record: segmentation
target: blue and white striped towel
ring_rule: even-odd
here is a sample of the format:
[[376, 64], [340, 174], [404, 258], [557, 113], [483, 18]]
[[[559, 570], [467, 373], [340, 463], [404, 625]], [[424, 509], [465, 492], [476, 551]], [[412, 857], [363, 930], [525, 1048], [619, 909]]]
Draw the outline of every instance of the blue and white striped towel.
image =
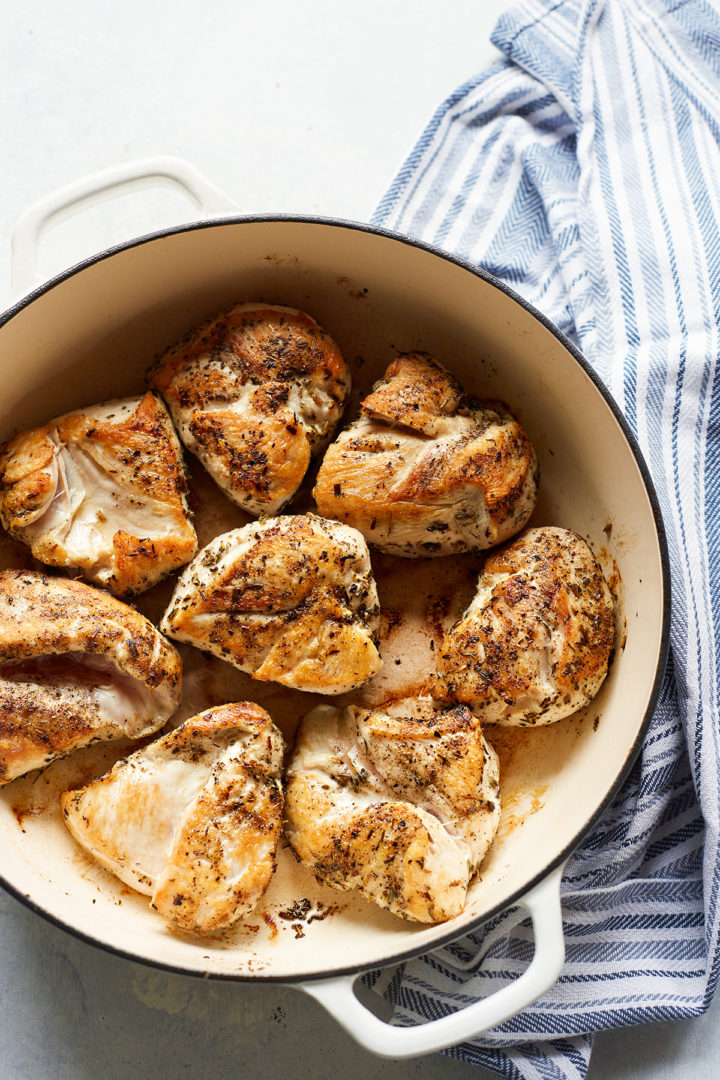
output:
[[[612, 392], [638, 437], [657, 487], [669, 540], [673, 588], [672, 651], [662, 695], [637, 765], [620, 795], [568, 864], [562, 890], [568, 961], [557, 987], [519, 1017], [449, 1053], [512, 1078], [580, 1078], [586, 1074], [594, 1031], [615, 1026], [698, 1015], [709, 1005], [718, 977], [720, 757], [718, 666], [720, 659], [720, 331], [720, 16], [702, 0], [527, 0], [501, 19], [492, 39], [507, 58], [461, 88], [441, 107], [379, 207], [373, 222], [427, 240], [481, 265], [515, 288], [575, 340]], [[435, 1017], [521, 973], [532, 954], [531, 932], [508, 913], [484, 929], [492, 945], [481, 972], [465, 979], [452, 967], [457, 947], [410, 962], [384, 988], [402, 1024]], [[477, 952], [482, 933], [464, 943], [468, 954]]]

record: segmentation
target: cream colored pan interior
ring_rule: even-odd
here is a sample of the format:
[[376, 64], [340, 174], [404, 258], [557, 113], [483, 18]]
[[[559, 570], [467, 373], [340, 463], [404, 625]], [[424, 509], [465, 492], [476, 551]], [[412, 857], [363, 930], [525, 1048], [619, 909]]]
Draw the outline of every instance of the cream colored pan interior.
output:
[[[91, 862], [66, 833], [58, 811], [58, 793], [109, 766], [126, 747], [92, 748], [7, 786], [0, 795], [0, 874], [13, 891], [46, 914], [94, 941], [135, 957], [210, 975], [292, 979], [367, 967], [461, 936], [471, 924], [520, 895], [573, 847], [626, 768], [654, 691], [664, 625], [663, 558], [651, 502], [638, 463], [610, 407], [585, 370], [552, 331], [502, 290], [449, 259], [399, 239], [334, 222], [244, 219], [194, 227], [138, 242], [80, 268], [30, 299], [0, 326], [3, 413], [0, 436], [83, 404], [143, 391], [143, 373], [156, 354], [207, 314], [237, 301], [259, 299], [305, 309], [339, 342], [352, 368], [357, 392], [365, 391], [399, 349], [431, 351], [471, 392], [504, 399], [518, 415], [537, 449], [542, 471], [541, 497], [531, 523], [565, 525], [588, 539], [604, 566], [618, 597], [617, 648], [610, 676], [592, 707], [567, 720], [540, 730], [486, 729], [501, 758], [503, 813], [500, 834], [461, 918], [435, 928], [411, 925], [376, 909], [356, 896], [320, 887], [284, 847], [272, 886], [256, 915], [231, 932], [203, 941], [167, 928], [146, 902]], [[373, 555], [384, 616], [384, 671], [356, 698], [373, 703], [397, 700], [419, 688], [434, 660], [431, 646], [472, 596], [480, 561], [472, 557], [409, 562]], [[316, 697], [257, 683], [223, 663], [185, 649], [185, 698], [179, 719], [221, 700], [251, 699], [265, 705], [288, 737]], [[247, 519], [193, 466], [193, 499], [201, 542]], [[166, 582], [137, 605], [158, 618], [171, 587]], [[26, 551], [6, 540], [2, 552], [4, 565], [25, 565]]]

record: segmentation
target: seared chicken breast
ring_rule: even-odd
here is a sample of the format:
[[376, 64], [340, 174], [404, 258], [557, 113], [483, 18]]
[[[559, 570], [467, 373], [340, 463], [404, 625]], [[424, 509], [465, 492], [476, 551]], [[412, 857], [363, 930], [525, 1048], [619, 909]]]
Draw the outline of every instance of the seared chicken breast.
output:
[[0, 573], [0, 784], [96, 741], [125, 737], [140, 738], [159, 730], [177, 708], [181, 695], [181, 664], [176, 651], [144, 616], [103, 591], [80, 582], [31, 572], [8, 570]]
[[467, 704], [484, 721], [508, 725], [540, 725], [562, 719], [592, 701], [606, 676], [614, 641], [614, 603], [604, 576], [587, 543], [575, 533], [557, 527], [534, 528], [488, 557], [471, 606], [446, 636], [439, 651], [437, 673], [430, 680], [429, 690], [435, 698], [446, 702]]
[[356, 527], [372, 544], [391, 554], [413, 557], [434, 556], [484, 549], [504, 541], [524, 527], [534, 507], [539, 475], [534, 450], [520, 425], [500, 402], [477, 402], [466, 397], [456, 380], [426, 353], [400, 354], [388, 368], [383, 379], [361, 405], [361, 415], [329, 448], [320, 467], [314, 493], [319, 513]]
[[50, 421], [47, 425], [22, 432], [0, 447], [0, 517], [7, 530], [30, 546], [34, 558], [53, 566], [79, 569], [89, 580], [104, 585], [121, 597], [141, 592], [192, 558], [198, 546], [188, 510], [182, 452], [166, 409], [159, 398], [148, 392], [144, 397], [112, 401], [80, 410]]
[[283, 802], [280, 776], [283, 754], [283, 738], [265, 711], [253, 703], [244, 702], [207, 710], [116, 764], [108, 773], [79, 790], [65, 792], [61, 799], [65, 821], [74, 838], [106, 868], [135, 889], [150, 896], [152, 908], [182, 929], [201, 934], [225, 928], [252, 911], [271, 880], [282, 823]]
[[309, 514], [266, 519], [221, 535], [204, 548], [182, 574], [160, 627], [167, 635], [213, 653], [261, 681], [273, 681], [301, 690], [335, 695], [358, 687], [379, 670], [381, 662], [376, 643], [379, 621], [378, 597], [366, 545], [361, 535], [351, 528]]
[[259, 303], [244, 303], [225, 311], [198, 327], [161, 357], [148, 374], [149, 384], [161, 393], [168, 404], [183, 442], [200, 460], [218, 484], [236, 503], [255, 515], [273, 515], [290, 500], [305, 476], [312, 455], [325, 446], [341, 416], [351, 381], [339, 347], [309, 315], [291, 308]]
[[366, 898], [400, 916], [422, 922], [440, 922], [454, 917], [463, 910], [469, 881], [485, 857], [496, 832], [500, 815], [498, 759], [483, 737], [479, 722], [466, 707], [458, 707], [425, 720], [400, 718], [351, 706], [342, 709], [319, 705], [302, 720], [287, 774], [286, 799], [286, 834], [301, 863], [326, 883], [341, 890], [360, 889]]

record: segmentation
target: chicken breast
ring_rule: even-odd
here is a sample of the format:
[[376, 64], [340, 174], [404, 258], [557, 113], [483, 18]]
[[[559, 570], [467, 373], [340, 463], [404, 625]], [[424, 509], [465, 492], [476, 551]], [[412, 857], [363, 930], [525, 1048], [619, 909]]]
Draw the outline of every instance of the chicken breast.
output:
[[400, 916], [422, 922], [438, 922], [452, 918], [463, 911], [469, 881], [482, 862], [498, 828], [500, 813], [498, 759], [484, 738], [478, 721], [466, 707], [459, 707], [425, 720], [400, 718], [351, 706], [341, 709], [319, 705], [302, 720], [287, 774], [286, 799], [286, 834], [298, 858], [314, 874], [336, 889], [360, 889], [366, 898]]
[[446, 702], [467, 704], [484, 721], [508, 725], [538, 725], [560, 720], [592, 701], [606, 676], [614, 641], [614, 610], [612, 596], [599, 566], [586, 542], [574, 533], [559, 527], [534, 528], [487, 558], [473, 603], [445, 638], [439, 651], [437, 671], [428, 688], [434, 697]]
[[301, 690], [335, 695], [358, 687], [379, 670], [381, 662], [376, 643], [379, 624], [379, 604], [367, 546], [358, 531], [310, 514], [267, 519], [221, 535], [204, 548], [182, 574], [160, 628], [171, 637], [211, 652], [262, 681], [272, 681]]
[[242, 702], [207, 710], [116, 764], [108, 773], [80, 789], [62, 794], [63, 819], [74, 837], [101, 864], [133, 888], [151, 897], [151, 904], [163, 917], [187, 931], [203, 934], [225, 928], [252, 911], [271, 880], [282, 823], [283, 798], [280, 777], [284, 741], [267, 713], [254, 703]]
[[361, 405], [361, 416], [329, 447], [318, 473], [314, 495], [320, 515], [345, 522], [361, 531], [369, 542], [390, 554], [412, 557], [435, 556], [485, 549], [509, 538], [525, 525], [534, 507], [539, 474], [534, 451], [525, 433], [503, 404], [496, 402], [479, 403], [467, 397], [453, 377], [425, 353], [400, 354], [388, 368], [383, 379]]
[[53, 420], [44, 426], [24, 431], [0, 447], [0, 517], [7, 530], [30, 546], [33, 556], [48, 565], [78, 569], [91, 581], [104, 585], [121, 597], [145, 591], [167, 574], [190, 561], [198, 548], [189, 513], [181, 448], [164, 405], [153, 393], [141, 397], [114, 401], [80, 410]]
[[9, 569], [0, 573], [0, 784], [100, 739], [141, 738], [159, 729], [175, 711], [181, 698], [181, 666], [178, 654], [147, 619], [109, 594], [78, 581]]
[[244, 303], [225, 311], [198, 327], [163, 356], [148, 374], [149, 384], [161, 393], [168, 404], [183, 442], [199, 459], [229, 497], [254, 515], [273, 515], [290, 500], [305, 476], [312, 455], [325, 447], [340, 417], [350, 389], [350, 377], [338, 346], [311, 317], [292, 308], [260, 303]]

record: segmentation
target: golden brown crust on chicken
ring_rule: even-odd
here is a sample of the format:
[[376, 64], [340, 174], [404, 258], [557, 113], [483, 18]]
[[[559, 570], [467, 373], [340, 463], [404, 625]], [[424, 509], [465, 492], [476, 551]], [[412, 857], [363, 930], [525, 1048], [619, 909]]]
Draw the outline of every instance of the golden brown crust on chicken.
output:
[[531, 530], [487, 558], [472, 605], [446, 636], [439, 651], [437, 674], [431, 678], [428, 690], [437, 700], [466, 703], [485, 721], [511, 725], [546, 724], [569, 715], [592, 700], [606, 675], [614, 641], [614, 616], [612, 596], [600, 568], [587, 544], [578, 535], [560, 528], [543, 527]]
[[0, 573], [0, 784], [97, 740], [126, 737], [139, 738], [158, 730], [174, 712], [180, 700], [182, 672], [177, 652], [145, 617], [106, 593], [80, 582], [31, 572], [8, 570]]
[[171, 637], [211, 652], [263, 681], [275, 681], [297, 689], [335, 695], [358, 687], [379, 670], [381, 663], [376, 644], [378, 625], [378, 600], [366, 543], [357, 531], [313, 515], [299, 515], [267, 519], [219, 536], [208, 545], [182, 574], [160, 627]]
[[274, 514], [292, 497], [305, 475], [312, 455], [325, 445], [341, 415], [349, 390], [350, 378], [339, 347], [311, 317], [294, 309], [266, 304], [240, 304], [210, 319], [169, 350], [148, 373], [149, 384], [164, 395], [184, 443], [197, 455], [219, 485], [235, 501], [253, 514]]
[[393, 424], [398, 424], [431, 436], [436, 435], [442, 426], [442, 418], [454, 415], [461, 404], [463, 396], [462, 389], [455, 379], [424, 353], [401, 354], [388, 366], [382, 380], [362, 402], [361, 409], [364, 415]]
[[0, 447], [0, 517], [7, 530], [30, 546], [34, 557], [48, 565], [80, 569], [86, 577], [111, 589], [119, 597], [139, 593], [191, 559], [198, 546], [189, 514], [181, 449], [165, 407], [153, 393], [142, 397], [95, 406], [50, 421], [47, 425], [22, 432]]
[[187, 931], [203, 934], [225, 928], [252, 911], [270, 882], [275, 866], [275, 855], [282, 827], [283, 800], [280, 779], [284, 741], [267, 713], [254, 703], [242, 702], [207, 710], [117, 764], [108, 773], [79, 790], [63, 793], [62, 802], [65, 821], [72, 834], [100, 863], [126, 883], [151, 896], [151, 905], [165, 918]]
[[370, 543], [393, 554], [417, 557], [485, 549], [508, 538], [524, 526], [534, 506], [539, 476], [534, 451], [522, 428], [501, 402], [475, 402], [465, 397], [455, 379], [426, 354], [413, 353], [399, 356], [388, 368], [383, 379], [361, 405], [361, 416], [330, 446], [322, 462], [313, 494], [320, 514], [346, 522], [361, 531]]
[[497, 757], [483, 738], [479, 723], [464, 706], [422, 721], [400, 718], [351, 706], [341, 710], [321, 705], [302, 719], [287, 774], [286, 806], [288, 839], [301, 862], [326, 883], [338, 889], [360, 889], [368, 899], [402, 917], [423, 922], [440, 922], [461, 913], [470, 879], [484, 858], [497, 829], [500, 812]]

